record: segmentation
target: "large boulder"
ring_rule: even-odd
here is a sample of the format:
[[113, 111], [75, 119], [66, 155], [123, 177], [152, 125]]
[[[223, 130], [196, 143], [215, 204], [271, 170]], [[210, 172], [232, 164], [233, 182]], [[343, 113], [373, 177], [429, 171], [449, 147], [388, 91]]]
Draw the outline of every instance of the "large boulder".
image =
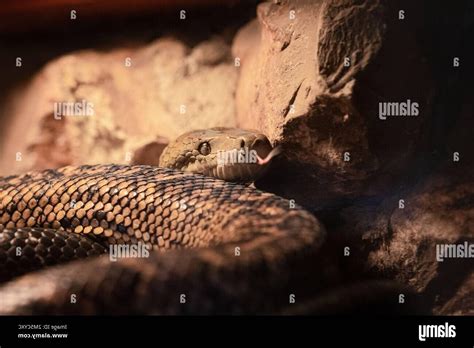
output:
[[[424, 140], [425, 125], [431, 114], [430, 104], [434, 91], [429, 65], [415, 35], [418, 24], [412, 18], [421, 14], [421, 5], [408, 2], [395, 3], [370, 0], [353, 1], [347, 0], [291, 1], [283, 0], [263, 3], [258, 6], [257, 19], [241, 29], [234, 40], [233, 55], [240, 60], [241, 68], [236, 96], [237, 122], [240, 127], [258, 129], [269, 137], [272, 143], [282, 145], [286, 154], [274, 163], [274, 170], [256, 186], [296, 200], [310, 209], [317, 210], [322, 206], [366, 194], [383, 194], [406, 172], [406, 168], [416, 156], [417, 150]], [[380, 119], [379, 114], [379, 103], [400, 102], [418, 103], [419, 116]]]

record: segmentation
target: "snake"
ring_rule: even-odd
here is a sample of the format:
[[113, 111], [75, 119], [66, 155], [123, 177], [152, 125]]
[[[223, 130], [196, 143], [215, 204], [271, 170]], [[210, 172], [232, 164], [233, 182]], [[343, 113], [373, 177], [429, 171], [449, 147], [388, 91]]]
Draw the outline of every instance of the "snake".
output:
[[267, 137], [255, 131], [219, 127], [189, 132], [179, 137], [165, 148], [160, 158], [160, 166], [115, 164], [82, 165], [36, 171], [0, 178], [0, 315], [99, 314], [259, 314], [272, 313], [305, 296], [315, 265], [308, 261], [317, 255], [325, 239], [325, 229], [315, 216], [293, 202], [253, 187], [250, 183], [265, 172], [279, 151], [272, 147]]

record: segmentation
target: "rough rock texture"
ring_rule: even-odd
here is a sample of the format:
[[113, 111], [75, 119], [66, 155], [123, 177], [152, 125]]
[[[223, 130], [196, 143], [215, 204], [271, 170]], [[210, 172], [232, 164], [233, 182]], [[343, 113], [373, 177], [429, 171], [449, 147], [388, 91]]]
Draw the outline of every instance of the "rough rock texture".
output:
[[[413, 158], [418, 142], [423, 141], [424, 121], [429, 117], [432, 83], [427, 64], [414, 35], [414, 21], [397, 19], [400, 7], [413, 15], [419, 8], [408, 2], [396, 5], [384, 3], [375, 0], [353, 1], [345, 0], [263, 2], [258, 8], [258, 20], [250, 23], [239, 32], [234, 41], [233, 54], [241, 60], [241, 71], [236, 95], [237, 121], [239, 126], [258, 129], [268, 136], [272, 142], [282, 144], [286, 152], [270, 176], [258, 183], [259, 187], [296, 200], [307, 207], [317, 210], [320, 206], [341, 197], [345, 198], [384, 192], [405, 169]], [[400, 102], [409, 100], [419, 102], [420, 116], [381, 120], [378, 116], [379, 102]]]
[[[191, 47], [176, 39], [168, 38], [159, 39], [145, 47], [115, 50], [105, 53], [97, 51], [85, 51], [69, 54], [49, 63], [34, 79], [27, 88], [14, 99], [10, 119], [5, 138], [1, 139], [0, 174], [11, 174], [33, 169], [52, 168], [70, 164], [117, 163], [129, 163], [136, 149], [154, 141], [157, 136], [171, 139], [186, 131], [217, 126], [235, 126], [234, 107], [234, 96], [237, 72], [230, 55], [230, 48], [222, 38], [215, 37]], [[54, 103], [83, 102], [92, 103], [93, 116], [55, 116]], [[17, 152], [21, 160], [17, 161]]]
[[[474, 315], [473, 290], [474, 258], [445, 258], [442, 263], [437, 260], [437, 245], [448, 244], [461, 245], [466, 242], [474, 246], [474, 157], [471, 153], [474, 146], [472, 135], [474, 125], [472, 97], [474, 89], [470, 84], [473, 68], [467, 65], [459, 74], [462, 78], [458, 80], [449, 79], [439, 94], [448, 94], [452, 103], [443, 103], [443, 99], [437, 97], [436, 113], [450, 116], [441, 121], [442, 127], [430, 134], [436, 145], [409, 169], [419, 175], [401, 185], [395, 186], [389, 196], [374, 197], [370, 199], [362, 197], [338, 211], [326, 210], [324, 221], [332, 239], [328, 242], [341, 256], [341, 250], [348, 246], [351, 250], [351, 256], [340, 258], [340, 265], [346, 269], [346, 273], [389, 278], [410, 286], [421, 295], [435, 315]], [[432, 162], [429, 172], [418, 170], [425, 162]], [[460, 113], [454, 118], [456, 107]]]
[[411, 287], [423, 296], [433, 309], [434, 313], [446, 314], [467, 313], [474, 313], [474, 306], [472, 302], [472, 275], [474, 271], [474, 258], [449, 258], [439, 254], [437, 248], [444, 244], [453, 244], [474, 243], [474, 188], [471, 181], [474, 176], [474, 168], [458, 167], [454, 163], [452, 168], [445, 168], [428, 179], [424, 179], [412, 189], [402, 191], [380, 202], [362, 200], [325, 220], [332, 228], [332, 244], [339, 245], [336, 249], [350, 248], [350, 255], [342, 258], [342, 263], [348, 273], [364, 274], [396, 280]]

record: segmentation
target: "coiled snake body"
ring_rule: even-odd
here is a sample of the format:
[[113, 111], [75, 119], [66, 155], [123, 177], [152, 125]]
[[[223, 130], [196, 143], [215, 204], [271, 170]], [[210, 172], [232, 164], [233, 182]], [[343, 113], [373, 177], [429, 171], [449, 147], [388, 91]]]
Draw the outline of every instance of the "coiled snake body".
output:
[[[271, 149], [267, 140], [253, 133], [234, 130], [216, 129], [209, 132], [191, 133], [180, 138], [165, 151], [161, 159], [172, 169], [147, 166], [109, 165], [80, 166], [35, 172], [0, 179], [0, 279], [7, 282], [0, 289], [0, 314], [90, 314], [269, 313], [288, 304], [289, 296], [305, 285], [305, 278], [315, 266], [306, 260], [317, 252], [324, 239], [324, 229], [311, 214], [282, 198], [247, 186], [197, 174], [198, 169], [246, 181], [260, 169], [255, 163], [236, 173], [231, 168], [235, 163], [223, 164], [226, 168], [216, 169], [216, 151], [247, 147], [259, 153], [259, 158], [267, 156]], [[85, 257], [85, 260], [78, 260], [32, 272], [43, 267]]]

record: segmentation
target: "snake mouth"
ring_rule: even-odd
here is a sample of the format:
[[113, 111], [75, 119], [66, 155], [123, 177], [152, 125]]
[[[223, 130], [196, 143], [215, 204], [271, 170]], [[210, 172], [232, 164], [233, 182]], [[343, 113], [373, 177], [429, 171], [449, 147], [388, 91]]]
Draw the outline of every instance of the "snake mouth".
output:
[[207, 175], [209, 175], [225, 181], [242, 182], [252, 182], [263, 176], [266, 171], [271, 160], [281, 153], [281, 147], [278, 146], [273, 148], [267, 143], [260, 143], [256, 140], [250, 150], [244, 149], [236, 150], [223, 154], [218, 154], [216, 164], [210, 168], [208, 168]]
[[208, 175], [222, 180], [236, 182], [253, 182], [264, 174], [266, 168], [256, 164], [245, 163], [245, 164], [240, 163], [236, 164], [230, 164], [218, 165], [212, 168], [208, 174]]
[[257, 157], [258, 163], [260, 165], [265, 165], [269, 163], [272, 159], [282, 153], [282, 151], [281, 146], [277, 146], [271, 150], [266, 157], [262, 159], [257, 153]]

